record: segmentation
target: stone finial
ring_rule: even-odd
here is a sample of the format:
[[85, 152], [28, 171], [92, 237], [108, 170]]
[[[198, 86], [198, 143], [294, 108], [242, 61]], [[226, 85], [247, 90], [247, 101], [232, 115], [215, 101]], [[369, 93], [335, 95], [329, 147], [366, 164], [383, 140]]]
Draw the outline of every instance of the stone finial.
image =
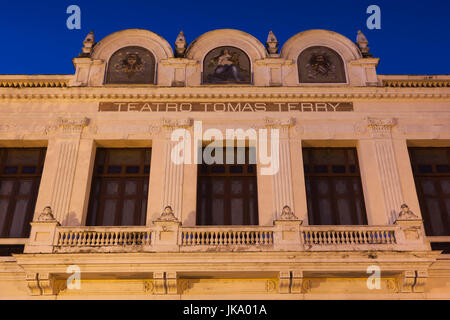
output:
[[94, 32], [92, 31], [90, 31], [83, 42], [83, 44], [82, 53], [78, 56], [83, 57], [90, 57], [93, 48], [96, 43], [95, 40]]
[[290, 207], [286, 205], [287, 206], [284, 206], [280, 216], [281, 221], [282, 220], [298, 220], [298, 219], [292, 211]]
[[269, 32], [266, 44], [267, 52], [268, 50], [269, 54], [277, 54], [278, 52], [279, 42], [278, 42], [276, 37], [272, 31], [269, 31]]
[[50, 206], [46, 206], [40, 214], [37, 220], [39, 222], [51, 222], [56, 221], [55, 216], [54, 218], [52, 210]]
[[181, 30], [175, 42], [175, 46], [176, 56], [179, 57], [184, 57], [187, 45], [187, 44], [183, 30], [182, 32]]
[[364, 58], [365, 57], [369, 57], [373, 56], [369, 53], [368, 41], [364, 34], [359, 30], [358, 32], [357, 39], [357, 44]]
[[401, 207], [401, 210], [398, 215], [398, 219], [405, 220], [413, 220], [418, 219], [418, 216], [412, 212], [407, 204], [403, 204]]
[[158, 221], [175, 221], [179, 220], [175, 217], [173, 210], [171, 206], [166, 206], [164, 209], [164, 210], [161, 215], [158, 219]]

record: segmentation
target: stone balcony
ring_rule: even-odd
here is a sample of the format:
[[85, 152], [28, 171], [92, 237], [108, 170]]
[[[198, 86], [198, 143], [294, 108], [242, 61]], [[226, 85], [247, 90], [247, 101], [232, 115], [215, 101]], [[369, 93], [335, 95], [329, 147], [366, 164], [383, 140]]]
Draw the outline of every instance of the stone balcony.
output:
[[174, 218], [155, 220], [151, 226], [125, 227], [60, 226], [56, 220], [49, 220], [32, 222], [32, 229], [30, 237], [26, 243], [24, 253], [116, 253], [139, 252], [288, 252], [365, 251], [427, 251], [431, 250], [424, 234], [422, 219], [398, 219], [394, 225], [380, 226], [303, 226], [301, 220], [293, 219], [275, 220], [272, 226], [206, 226], [184, 227], [178, 220]]
[[[77, 296], [77, 292], [66, 288], [70, 268], [75, 266], [81, 270], [84, 292], [95, 294], [103, 285], [112, 286], [108, 281], [141, 285], [136, 297], [149, 294], [160, 297], [203, 294], [205, 289], [209, 294], [228, 294], [236, 291], [248, 298], [245, 283], [253, 283], [249, 288], [256, 290], [261, 298], [275, 298], [279, 294], [294, 295], [312, 295], [321, 290], [325, 283], [332, 288], [334, 282], [352, 290], [357, 282], [356, 292], [367, 292], [366, 284], [369, 267], [376, 267], [382, 270], [382, 289], [379, 293], [391, 297], [396, 294], [423, 294], [428, 275], [428, 271], [441, 252], [432, 251], [424, 232], [422, 220], [414, 216], [399, 218], [393, 225], [379, 226], [306, 226], [292, 214], [283, 215], [270, 226], [183, 226], [171, 212], [167, 212], [148, 226], [111, 227], [89, 226], [61, 226], [49, 211], [43, 213], [32, 225], [31, 233], [25, 244], [24, 254], [15, 254], [12, 258], [24, 272], [31, 296]], [[96, 281], [102, 284], [92, 289]]]

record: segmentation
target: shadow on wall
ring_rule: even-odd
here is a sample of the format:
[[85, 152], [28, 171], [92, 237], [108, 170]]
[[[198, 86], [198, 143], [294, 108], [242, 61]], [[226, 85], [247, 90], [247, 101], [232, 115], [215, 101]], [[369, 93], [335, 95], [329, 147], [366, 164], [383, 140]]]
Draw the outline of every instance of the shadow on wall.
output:
[[61, 225], [66, 226], [81, 226], [81, 223], [77, 216], [75, 212], [70, 212], [61, 223]]

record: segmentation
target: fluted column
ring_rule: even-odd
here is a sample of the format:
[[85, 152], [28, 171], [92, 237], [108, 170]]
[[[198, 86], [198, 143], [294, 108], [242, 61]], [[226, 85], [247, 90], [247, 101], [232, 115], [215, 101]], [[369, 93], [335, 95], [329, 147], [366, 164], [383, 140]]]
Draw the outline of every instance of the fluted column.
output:
[[46, 159], [39, 195], [37, 202], [36, 211], [42, 210], [46, 206], [50, 206], [57, 221], [64, 225], [68, 214], [75, 175], [76, 166], [81, 135], [83, 128], [87, 126], [89, 122], [88, 118], [73, 119], [63, 118], [59, 118], [52, 131], [53, 136], [50, 140], [48, 147]]
[[[175, 163], [172, 158], [172, 152], [180, 142], [176, 141], [171, 141], [171, 135], [175, 129], [183, 128], [187, 130], [191, 125], [191, 119], [184, 119], [182, 120], [163, 120], [163, 128], [165, 137], [164, 156], [164, 173], [163, 192], [161, 206], [161, 213], [166, 206], [171, 206], [176, 217], [181, 221], [183, 187], [184, 167], [184, 158], [187, 153], [183, 153], [182, 163]], [[185, 136], [185, 140], [189, 138]]]
[[[293, 119], [274, 120], [266, 119], [266, 128], [271, 129], [278, 129], [280, 134], [279, 137], [279, 171], [272, 175], [273, 205], [273, 219], [276, 220], [279, 216], [284, 206], [289, 206], [294, 213], [295, 211], [293, 198], [292, 181], [291, 160], [289, 134], [289, 129], [293, 124]], [[271, 135], [271, 143], [273, 137]]]
[[374, 119], [368, 118], [367, 123], [368, 127], [374, 141], [374, 152], [378, 169], [378, 172], [383, 192], [385, 209], [388, 216], [388, 220], [391, 224], [396, 219], [396, 215], [403, 202], [403, 198], [398, 168], [396, 161], [391, 133], [392, 129], [395, 124], [394, 119]]

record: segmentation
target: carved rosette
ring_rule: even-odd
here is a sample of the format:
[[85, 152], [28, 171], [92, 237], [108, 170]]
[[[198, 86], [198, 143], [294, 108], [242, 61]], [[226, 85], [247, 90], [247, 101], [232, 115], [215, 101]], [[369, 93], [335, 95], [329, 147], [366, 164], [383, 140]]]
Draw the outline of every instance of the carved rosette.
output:
[[367, 126], [373, 138], [390, 138], [391, 136], [392, 130], [395, 125], [396, 124], [395, 119], [383, 119], [367, 118]]

